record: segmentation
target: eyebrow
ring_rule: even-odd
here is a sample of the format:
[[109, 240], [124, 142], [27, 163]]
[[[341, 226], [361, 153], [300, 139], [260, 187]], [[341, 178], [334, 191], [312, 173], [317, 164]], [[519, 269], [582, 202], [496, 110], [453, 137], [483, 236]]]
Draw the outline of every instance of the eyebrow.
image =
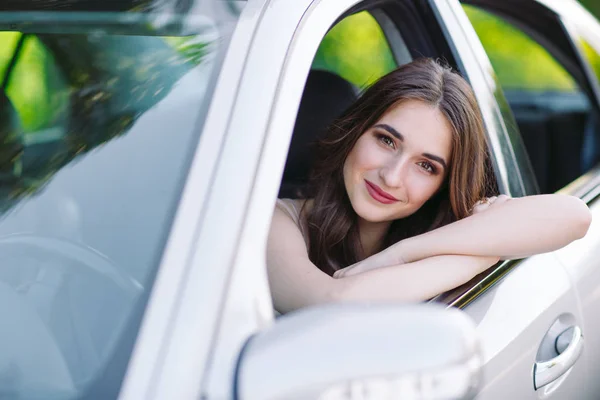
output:
[[374, 126], [374, 128], [378, 128], [386, 130], [387, 132], [391, 134], [399, 140], [403, 142], [404, 140], [404, 136], [388, 124], [378, 124]]
[[446, 170], [447, 170], [447, 166], [445, 160], [442, 158], [432, 154], [428, 153], [422, 153], [423, 156], [432, 160], [436, 161], [441, 164], [444, 168]]
[[[404, 142], [404, 136], [394, 128], [387, 124], [378, 124], [373, 127], [376, 128], [383, 129], [398, 139], [399, 141]], [[447, 165], [444, 159], [438, 156], [434, 155], [430, 153], [422, 153], [423, 156], [431, 160], [433, 160], [439, 163], [443, 166], [446, 171], [447, 169]]]

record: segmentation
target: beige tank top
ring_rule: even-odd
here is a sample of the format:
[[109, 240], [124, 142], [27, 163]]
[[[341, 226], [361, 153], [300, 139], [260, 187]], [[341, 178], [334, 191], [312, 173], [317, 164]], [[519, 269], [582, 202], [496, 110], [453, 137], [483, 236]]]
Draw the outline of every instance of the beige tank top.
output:
[[308, 248], [308, 239], [306, 222], [300, 215], [301, 210], [303, 205], [305, 201], [304, 199], [277, 199], [276, 203], [278, 207], [288, 214], [299, 228], [304, 240]]

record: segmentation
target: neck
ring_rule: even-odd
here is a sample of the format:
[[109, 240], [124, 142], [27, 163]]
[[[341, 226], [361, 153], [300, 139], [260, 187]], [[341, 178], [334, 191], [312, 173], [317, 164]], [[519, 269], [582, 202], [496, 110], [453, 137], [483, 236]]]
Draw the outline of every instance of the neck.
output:
[[364, 257], [368, 257], [382, 250], [381, 247], [385, 236], [392, 222], [371, 222], [360, 219], [359, 222], [359, 232], [361, 243], [365, 252]]

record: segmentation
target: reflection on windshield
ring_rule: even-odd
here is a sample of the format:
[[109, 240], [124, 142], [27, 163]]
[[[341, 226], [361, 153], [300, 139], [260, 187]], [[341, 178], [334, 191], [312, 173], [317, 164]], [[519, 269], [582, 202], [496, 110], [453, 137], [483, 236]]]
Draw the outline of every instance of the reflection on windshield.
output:
[[[114, 398], [117, 394], [161, 255], [211, 96], [220, 57], [233, 26], [234, 18], [195, 35], [172, 36], [108, 34], [112, 28], [63, 33], [0, 31], [0, 327], [0, 398], [29, 399]], [[179, 7], [186, 2], [135, 1], [137, 7], [164, 5]], [[2, 3], [3, 10], [17, 3], [11, 1]], [[101, 6], [112, 2], [84, 2]], [[41, 6], [57, 2], [34, 2]]]
[[0, 156], [0, 165], [4, 176], [1, 182], [0, 210], [5, 211], [24, 195], [35, 193], [65, 164], [104, 143], [127, 132], [142, 113], [163, 99], [181, 77], [195, 65], [200, 64], [208, 51], [208, 43], [194, 42], [192, 38], [164, 38], [136, 36], [103, 36], [96, 38], [85, 35], [30, 35], [3, 33], [0, 38], [14, 41], [16, 34], [18, 39], [10, 57], [3, 60], [3, 80], [7, 95], [0, 93], [3, 118], [1, 137], [4, 144]]

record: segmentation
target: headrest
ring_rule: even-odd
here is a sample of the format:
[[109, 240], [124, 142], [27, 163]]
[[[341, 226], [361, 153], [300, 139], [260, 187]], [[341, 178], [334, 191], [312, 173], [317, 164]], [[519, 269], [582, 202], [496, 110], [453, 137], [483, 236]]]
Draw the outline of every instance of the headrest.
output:
[[280, 198], [294, 198], [301, 197], [300, 190], [307, 182], [314, 158], [310, 146], [319, 139], [325, 132], [330, 123], [339, 116], [356, 100], [357, 95], [352, 84], [334, 73], [320, 70], [312, 70], [308, 77], [299, 109], [287, 159], [279, 195]]

